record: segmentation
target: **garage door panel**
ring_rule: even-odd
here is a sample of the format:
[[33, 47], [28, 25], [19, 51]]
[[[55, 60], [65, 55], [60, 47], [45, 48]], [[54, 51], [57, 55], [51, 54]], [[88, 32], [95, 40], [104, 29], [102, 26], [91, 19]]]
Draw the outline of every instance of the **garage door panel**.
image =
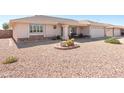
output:
[[106, 36], [121, 36], [121, 34], [120, 29], [114, 29], [114, 32], [113, 29], [107, 29], [106, 32]]
[[102, 29], [91, 29], [91, 37], [93, 38], [100, 37], [104, 37], [104, 29], [100, 28]]
[[115, 29], [114, 32], [114, 36], [120, 36], [120, 34], [121, 34], [119, 29]]

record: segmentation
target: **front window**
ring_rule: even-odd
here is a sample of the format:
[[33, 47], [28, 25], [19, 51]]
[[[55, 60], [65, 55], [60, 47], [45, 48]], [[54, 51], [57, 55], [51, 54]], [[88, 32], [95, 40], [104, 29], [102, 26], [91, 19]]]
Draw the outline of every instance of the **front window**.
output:
[[43, 32], [43, 26], [41, 25], [36, 24], [32, 24], [31, 26], [30, 24], [30, 33], [41, 32]]

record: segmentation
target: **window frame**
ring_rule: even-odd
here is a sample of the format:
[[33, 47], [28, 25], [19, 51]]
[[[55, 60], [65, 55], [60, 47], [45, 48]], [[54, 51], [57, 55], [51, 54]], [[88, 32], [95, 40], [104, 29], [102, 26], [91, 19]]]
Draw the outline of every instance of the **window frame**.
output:
[[43, 33], [43, 29], [44, 29], [43, 25], [39, 24], [30, 24], [29, 27], [29, 32], [32, 33]]

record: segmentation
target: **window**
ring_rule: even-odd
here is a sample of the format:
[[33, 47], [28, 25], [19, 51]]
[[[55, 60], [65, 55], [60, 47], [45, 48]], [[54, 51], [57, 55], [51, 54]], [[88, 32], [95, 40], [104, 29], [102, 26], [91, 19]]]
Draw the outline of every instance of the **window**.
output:
[[30, 33], [41, 32], [43, 32], [43, 26], [42, 25], [32, 24], [34, 25], [30, 25]]
[[36, 26], [33, 26], [33, 32], [36, 32]]
[[39, 30], [40, 28], [39, 32], [43, 32], [43, 27], [41, 25], [40, 27]]

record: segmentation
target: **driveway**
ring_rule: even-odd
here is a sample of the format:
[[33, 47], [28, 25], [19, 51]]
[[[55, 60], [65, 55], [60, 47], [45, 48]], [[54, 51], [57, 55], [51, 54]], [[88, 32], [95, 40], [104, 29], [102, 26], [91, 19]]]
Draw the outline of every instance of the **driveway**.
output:
[[[53, 47], [57, 44], [58, 44], [58, 41], [49, 41], [30, 43], [26, 44], [22, 44], [17, 47], [12, 40], [11, 46], [12, 45], [10, 48], [8, 44], [9, 40], [10, 39], [3, 39], [5, 40], [0, 40], [0, 44], [2, 43], [4, 45], [1, 45], [3, 49], [0, 50], [0, 57], [2, 60], [9, 56], [13, 55], [19, 58], [18, 62], [11, 64], [6, 65], [0, 64], [0, 77], [104, 77], [124, 77], [124, 44], [120, 45], [116, 45], [104, 43], [104, 41], [102, 40], [85, 40], [81, 39], [76, 41], [80, 44], [80, 48], [69, 50], [58, 50]], [[122, 41], [124, 41], [124, 38], [121, 38]], [[7, 48], [3, 46], [8, 46]]]
[[10, 38], [6, 39], [0, 39], [0, 49], [7, 49], [11, 47], [13, 47], [14, 43], [12, 39]]

